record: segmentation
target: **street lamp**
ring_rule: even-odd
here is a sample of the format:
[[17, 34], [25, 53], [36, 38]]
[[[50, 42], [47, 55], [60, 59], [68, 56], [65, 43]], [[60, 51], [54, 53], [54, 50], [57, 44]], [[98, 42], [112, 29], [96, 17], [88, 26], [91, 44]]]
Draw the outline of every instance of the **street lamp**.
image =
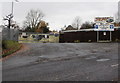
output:
[[[12, 1], [12, 8], [11, 13], [13, 16], [14, 10], [14, 1]], [[15, 0], [15, 2], [20, 2], [17, 0]]]
[[12, 19], [14, 16], [14, 2], [20, 2], [17, 0], [16, 0], [12, 1], [12, 3], [11, 14], [10, 14], [12, 17], [10, 21], [11, 21], [10, 24], [11, 26], [12, 24]]

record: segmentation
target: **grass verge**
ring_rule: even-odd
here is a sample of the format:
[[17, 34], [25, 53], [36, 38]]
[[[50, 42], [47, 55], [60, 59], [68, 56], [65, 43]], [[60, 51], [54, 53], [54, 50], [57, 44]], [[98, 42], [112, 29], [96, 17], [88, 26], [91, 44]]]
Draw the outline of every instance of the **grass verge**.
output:
[[4, 57], [13, 53], [20, 49], [22, 45], [15, 41], [9, 40], [3, 40], [2, 43], [2, 57]]

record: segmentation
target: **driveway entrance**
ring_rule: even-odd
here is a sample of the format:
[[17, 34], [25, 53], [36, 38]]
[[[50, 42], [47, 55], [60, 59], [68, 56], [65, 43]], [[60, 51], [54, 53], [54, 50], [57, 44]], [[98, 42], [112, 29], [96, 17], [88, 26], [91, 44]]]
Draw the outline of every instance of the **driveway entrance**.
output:
[[98, 36], [97, 34], [98, 40], [98, 42], [110, 42], [111, 40], [111, 35], [112, 37], [111, 32], [112, 31], [99, 31], [97, 32]]

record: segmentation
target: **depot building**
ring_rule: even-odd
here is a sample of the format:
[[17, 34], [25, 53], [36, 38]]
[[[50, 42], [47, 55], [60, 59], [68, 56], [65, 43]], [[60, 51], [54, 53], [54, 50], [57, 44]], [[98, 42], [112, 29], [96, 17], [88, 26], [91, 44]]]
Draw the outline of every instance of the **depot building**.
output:
[[68, 43], [72, 43], [87, 42], [120, 42], [120, 27], [114, 27], [114, 24], [113, 17], [96, 17], [95, 19], [95, 23], [96, 23], [94, 28], [92, 29], [85, 29], [75, 30], [71, 30], [63, 31], [61, 32], [59, 38], [60, 36], [59, 41], [61, 43], [66, 43], [64, 42]]

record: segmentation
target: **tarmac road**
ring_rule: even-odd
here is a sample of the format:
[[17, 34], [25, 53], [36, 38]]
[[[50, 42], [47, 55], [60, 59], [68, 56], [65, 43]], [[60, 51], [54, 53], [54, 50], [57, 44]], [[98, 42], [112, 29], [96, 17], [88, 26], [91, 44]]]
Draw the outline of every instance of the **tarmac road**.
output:
[[36, 43], [32, 44], [23, 44], [30, 48], [25, 50], [17, 53], [13, 56], [6, 58], [8, 59], [3, 60], [3, 81], [108, 81], [117, 80], [118, 78], [118, 43], [75, 43], [77, 44], [69, 43], [58, 44], [56, 43], [47, 43], [43, 44], [39, 43]]

